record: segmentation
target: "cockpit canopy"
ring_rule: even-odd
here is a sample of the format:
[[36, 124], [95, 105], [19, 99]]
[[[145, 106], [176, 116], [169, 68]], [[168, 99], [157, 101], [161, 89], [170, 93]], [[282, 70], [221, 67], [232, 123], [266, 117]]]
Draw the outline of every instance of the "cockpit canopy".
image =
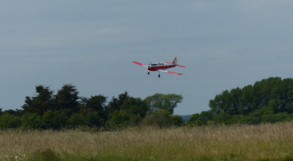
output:
[[159, 63], [155, 64], [150, 63], [149, 66], [161, 66], [165, 64], [162, 62], [157, 62]]

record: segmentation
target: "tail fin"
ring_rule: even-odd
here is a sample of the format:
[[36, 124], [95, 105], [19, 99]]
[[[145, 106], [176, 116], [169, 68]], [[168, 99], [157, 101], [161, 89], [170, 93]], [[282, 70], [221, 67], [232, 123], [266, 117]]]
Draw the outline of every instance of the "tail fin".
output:
[[177, 58], [176, 56], [172, 62], [172, 64], [177, 64]]
[[[176, 56], [172, 62], [173, 65], [181, 67], [185, 67], [185, 66], [177, 64], [177, 58]], [[166, 62], [168, 64], [172, 64], [170, 62]]]

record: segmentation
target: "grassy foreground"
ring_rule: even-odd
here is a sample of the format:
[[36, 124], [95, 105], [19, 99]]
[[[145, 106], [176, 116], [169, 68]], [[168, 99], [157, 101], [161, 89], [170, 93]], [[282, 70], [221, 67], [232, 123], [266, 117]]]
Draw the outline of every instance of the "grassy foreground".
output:
[[293, 122], [287, 122], [285, 123], [254, 125], [240, 125], [209, 127], [208, 126], [200, 127], [186, 127], [161, 129], [154, 127], [142, 127], [130, 128], [116, 132], [83, 132], [80, 130], [74, 130], [54, 131], [50, 130], [40, 131], [33, 131], [11, 130], [0, 131], [0, 160], [106, 160], [141, 160], [145, 161], [156, 160], [250, 160], [282, 160], [286, 161], [293, 160]]

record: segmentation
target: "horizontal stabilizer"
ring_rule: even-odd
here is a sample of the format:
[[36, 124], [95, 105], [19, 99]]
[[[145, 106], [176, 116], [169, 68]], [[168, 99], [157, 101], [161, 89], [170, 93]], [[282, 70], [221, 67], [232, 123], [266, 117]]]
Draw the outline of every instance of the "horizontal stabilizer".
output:
[[168, 73], [173, 74], [182, 75], [182, 73], [179, 73], [168, 71]]
[[177, 64], [176, 65], [177, 66], [182, 67], [186, 67], [185, 66]]

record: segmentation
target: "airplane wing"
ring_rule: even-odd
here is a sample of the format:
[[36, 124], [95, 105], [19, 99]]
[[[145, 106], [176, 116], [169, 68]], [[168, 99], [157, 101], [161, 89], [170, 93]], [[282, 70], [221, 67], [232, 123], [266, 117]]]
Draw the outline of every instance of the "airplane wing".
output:
[[147, 68], [148, 66], [139, 62], [133, 61], [133, 63], [134, 63]]
[[182, 75], [182, 73], [178, 73], [164, 70], [158, 70], [156, 71], [163, 72], [172, 74], [181, 75]]
[[[177, 64], [174, 65], [181, 67], [185, 67], [185, 66]], [[167, 62], [165, 63], [170, 64], [171, 64], [173, 63]]]

